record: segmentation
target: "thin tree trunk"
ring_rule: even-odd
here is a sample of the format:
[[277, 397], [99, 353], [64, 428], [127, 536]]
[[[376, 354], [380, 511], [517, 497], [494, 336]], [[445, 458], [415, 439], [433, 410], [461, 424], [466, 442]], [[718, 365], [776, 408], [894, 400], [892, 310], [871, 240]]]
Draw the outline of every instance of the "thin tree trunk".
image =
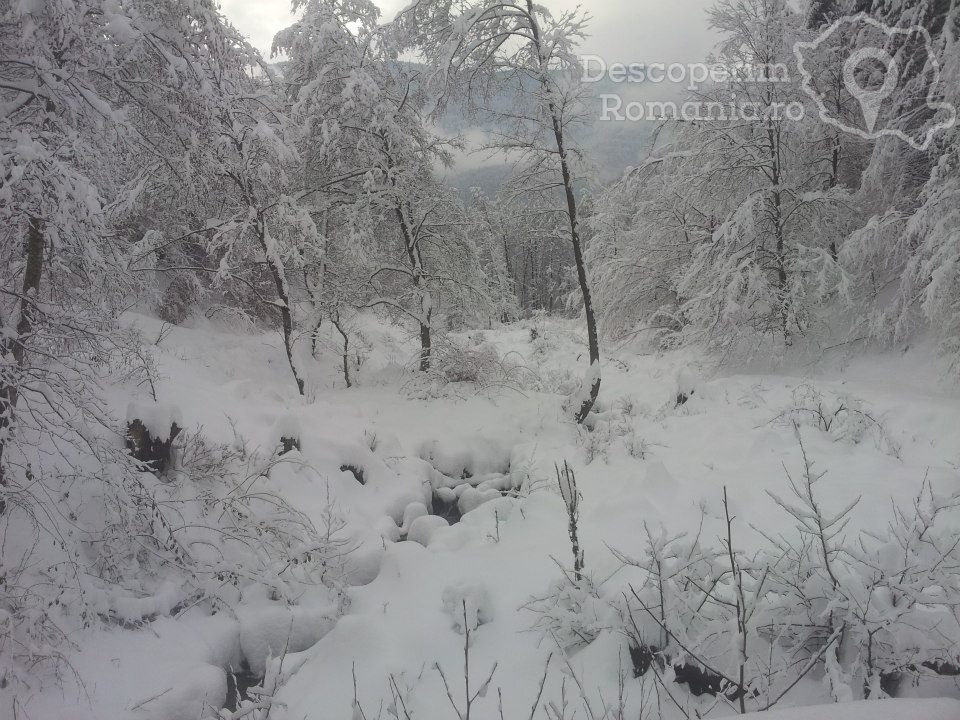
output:
[[321, 303], [318, 297], [318, 290], [322, 290], [325, 281], [326, 267], [326, 240], [329, 227], [329, 214], [325, 212], [322, 217], [320, 229], [323, 237], [322, 260], [318, 270], [319, 278], [319, 288], [311, 281], [307, 268], [304, 268], [304, 285], [309, 295], [315, 316], [311, 333], [311, 356], [316, 359], [319, 351], [319, 334], [323, 321], [323, 315]]
[[587, 327], [589, 357], [591, 368], [586, 377], [590, 382], [589, 393], [583, 397], [580, 407], [574, 409], [574, 419], [579, 424], [583, 423], [593, 407], [599, 392], [601, 381], [599, 366], [600, 361], [598, 336], [590, 289], [581, 247], [577, 203], [567, 156], [562, 125], [554, 102], [550, 95], [547, 76], [548, 68], [544, 68], [539, 26], [536, 20], [532, 0], [527, 0], [527, 10], [531, 25], [532, 36], [538, 59], [541, 85], [547, 96], [548, 109], [557, 149], [565, 195], [572, 243], [578, 280], [582, 296]]
[[[828, 189], [833, 189], [839, 184], [839, 170], [841, 155], [842, 145], [838, 134], [834, 134], [831, 140], [831, 172], [828, 185]], [[837, 262], [838, 256], [838, 250], [835, 240], [831, 239], [829, 250], [832, 259]]]
[[276, 287], [278, 298], [277, 308], [280, 314], [286, 356], [297, 386], [300, 395], [305, 396], [305, 383], [298, 370], [294, 353], [294, 332], [289, 290], [285, 271], [282, 262], [268, 242], [266, 225], [262, 213], [258, 213], [256, 230]]
[[349, 369], [348, 355], [349, 349], [349, 336], [342, 326], [340, 320], [339, 313], [335, 313], [331, 318], [332, 323], [343, 339], [342, 362], [342, 368], [346, 387], [351, 389], [352, 385]]
[[[425, 324], [421, 322], [420, 327], [421, 353], [421, 358], [419, 368], [422, 372], [430, 369], [432, 350], [431, 328], [429, 324]], [[431, 313], [428, 309], [428, 320]]]
[[[420, 250], [410, 222], [407, 217], [408, 208], [400, 198], [395, 178], [389, 173], [391, 187], [395, 194], [395, 205], [393, 209], [403, 236], [404, 245], [413, 274], [413, 284], [419, 295], [420, 305], [419, 327], [421, 344], [419, 371], [430, 370], [432, 346], [431, 330], [432, 308], [428, 289], [424, 287], [423, 266], [422, 254]], [[380, 137], [383, 144], [388, 170], [392, 170], [394, 166], [389, 144], [385, 136], [381, 134]]]
[[413, 283], [420, 297], [420, 319], [419, 324], [421, 348], [419, 368], [422, 372], [430, 369], [432, 348], [431, 326], [432, 310], [429, 297], [429, 291], [424, 287], [422, 255], [414, 237], [404, 211], [403, 203], [398, 203], [394, 209], [404, 240], [404, 244], [413, 273]]
[[[786, 263], [786, 254], [782, 207], [782, 196], [780, 188], [781, 170], [779, 130], [769, 120], [767, 130], [771, 168], [770, 182], [772, 186], [771, 199], [776, 251], [775, 256], [778, 292], [780, 296], [780, 308], [781, 322], [785, 343], [788, 347], [793, 343], [789, 323], [788, 275]], [[768, 105], [773, 103], [768, 94]]]
[[[11, 354], [15, 368], [23, 367], [26, 354], [26, 342], [33, 330], [34, 303], [38, 298], [43, 268], [43, 257], [45, 241], [40, 218], [30, 218], [28, 225], [27, 236], [24, 249], [26, 261], [15, 337], [1, 346], [4, 355]], [[3, 457], [7, 441], [6, 436], [13, 423], [19, 396], [18, 389], [11, 379], [11, 383], [0, 383], [0, 486], [7, 486], [3, 462]], [[0, 515], [4, 514], [6, 507], [5, 500], [0, 499]]]

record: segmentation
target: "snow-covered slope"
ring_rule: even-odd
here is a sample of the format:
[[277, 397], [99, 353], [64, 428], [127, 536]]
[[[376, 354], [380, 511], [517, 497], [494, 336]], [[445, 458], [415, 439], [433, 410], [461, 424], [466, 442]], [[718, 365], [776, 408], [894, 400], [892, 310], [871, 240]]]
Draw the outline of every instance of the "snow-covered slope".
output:
[[[229, 671], [246, 666], [277, 690], [269, 718], [325, 720], [389, 717], [440, 720], [466, 713], [463, 687], [466, 629], [472, 718], [558, 717], [683, 717], [677, 707], [726, 715], [737, 705], [708, 695], [695, 697], [667, 677], [673, 698], [649, 674], [635, 679], [622, 609], [625, 595], [640, 576], [623, 559], [641, 556], [651, 537], [690, 531], [706, 545], [719, 545], [727, 530], [722, 498], [728, 492], [737, 548], [746, 553], [764, 547], [766, 536], [790, 535], [795, 522], [768, 493], [789, 497], [788, 475], [800, 478], [804, 467], [797, 432], [818, 474], [818, 499], [834, 513], [855, 501], [845, 535], [867, 530], [885, 536], [892, 518], [891, 502], [906, 509], [928, 482], [943, 497], [960, 490], [960, 397], [937, 379], [936, 360], [923, 349], [786, 372], [714, 373], [693, 354], [653, 356], [626, 350], [606, 355], [599, 417], [592, 432], [574, 427], [562, 409], [561, 395], [574, 389], [586, 355], [575, 324], [542, 320], [473, 333], [459, 340], [466, 347], [492, 346], [501, 361], [484, 384], [430, 382], [406, 371], [412, 347], [400, 330], [369, 318], [362, 326], [368, 347], [354, 388], [344, 389], [332, 343], [313, 366], [307, 400], [297, 397], [277, 336], [240, 334], [212, 325], [173, 329], [150, 351], [157, 366], [157, 398], [212, 441], [243, 444], [270, 456], [284, 436], [299, 435], [300, 445], [258, 481], [324, 528], [334, 523], [344, 540], [331, 587], [281, 602], [267, 595], [242, 592], [236, 613], [189, 606], [129, 629], [99, 625], [75, 632], [67, 657], [81, 683], [62, 692], [42, 682], [18, 699], [26, 717], [110, 720], [125, 718], [179, 719], [215, 716], [225, 702]], [[899, 701], [781, 712], [772, 718], [960, 718], [957, 701]], [[557, 489], [556, 465], [572, 467], [581, 496], [578, 529], [586, 580], [574, 587], [567, 505]], [[818, 666], [806, 673], [775, 707], [829, 702], [837, 680]], [[898, 696], [960, 696], [954, 678], [946, 677], [900, 686]], [[150, 403], [146, 389], [130, 383], [112, 386], [109, 400], [120, 416], [131, 401]], [[150, 339], [161, 333], [158, 321], [139, 316], [128, 318]], [[745, 709], [763, 708], [774, 696], [751, 696]]]

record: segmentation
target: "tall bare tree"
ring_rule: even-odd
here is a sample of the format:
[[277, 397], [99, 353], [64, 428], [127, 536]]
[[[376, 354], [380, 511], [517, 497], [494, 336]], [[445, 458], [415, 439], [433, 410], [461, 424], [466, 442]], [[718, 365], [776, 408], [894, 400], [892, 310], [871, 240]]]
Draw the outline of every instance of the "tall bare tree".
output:
[[[584, 119], [580, 67], [575, 49], [584, 36], [587, 17], [578, 10], [553, 16], [546, 7], [528, 0], [476, 0], [453, 5], [442, 0], [419, 0], [401, 14], [396, 22], [414, 44], [423, 50], [437, 67], [436, 86], [441, 89], [440, 106], [450, 99], [464, 98], [472, 111], [493, 116], [499, 126], [490, 147], [508, 153], [517, 163], [512, 185], [517, 193], [557, 193], [565, 211], [587, 328], [590, 366], [569, 407], [577, 423], [585, 421], [597, 398], [601, 380], [598, 334], [586, 265], [583, 258], [580, 209], [577, 188], [578, 150], [572, 145], [570, 129]], [[506, 106], [489, 101], [507, 90], [511, 100]]]

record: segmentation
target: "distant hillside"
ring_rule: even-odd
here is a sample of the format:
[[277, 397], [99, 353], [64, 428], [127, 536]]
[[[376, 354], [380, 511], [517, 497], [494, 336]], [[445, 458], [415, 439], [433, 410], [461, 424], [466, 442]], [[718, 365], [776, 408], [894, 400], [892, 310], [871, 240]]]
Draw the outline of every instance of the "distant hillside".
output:
[[[609, 94], [623, 95], [625, 100], [654, 95], [654, 87], [649, 85], [621, 85], [605, 80], [594, 85], [592, 89], [595, 98], [590, 116], [596, 119], [591, 125], [577, 127], [572, 133], [573, 142], [583, 150], [594, 165], [602, 182], [609, 182], [619, 177], [626, 168], [637, 165], [649, 151], [655, 123], [647, 121], [635, 122], [601, 121], [601, 96]], [[509, 162], [497, 157], [489, 157], [482, 153], [471, 153], [460, 158], [448, 178], [449, 183], [465, 191], [472, 187], [478, 187], [489, 193], [495, 192], [510, 172]], [[477, 143], [494, 128], [464, 117], [462, 111], [450, 110], [440, 123], [444, 131], [452, 135], [459, 135]], [[495, 97], [491, 103], [493, 107], [506, 106], [506, 101], [498, 102]]]
[[[657, 95], [658, 86], [616, 84], [606, 79], [593, 85], [594, 107], [589, 115], [597, 119], [592, 125], [578, 127], [571, 133], [574, 144], [583, 150], [596, 169], [600, 180], [605, 183], [616, 179], [628, 168], [639, 163], [649, 151], [655, 123], [649, 121], [631, 122], [601, 121], [601, 96], [612, 94], [623, 95], [625, 100], [647, 98], [668, 100], [672, 98]], [[447, 171], [446, 181], [465, 193], [476, 186], [489, 194], [494, 194], [510, 174], [511, 168], [506, 159], [476, 150], [493, 128], [493, 124], [487, 124], [465, 115], [461, 108], [451, 107], [439, 123], [442, 132], [451, 136], [460, 136], [466, 140], [469, 149], [456, 158], [454, 167]], [[287, 66], [287, 60], [270, 64], [281, 78]], [[506, 108], [509, 102], [504, 98], [492, 98], [490, 105], [494, 108]], [[403, 63], [418, 70], [423, 69], [415, 63]]]

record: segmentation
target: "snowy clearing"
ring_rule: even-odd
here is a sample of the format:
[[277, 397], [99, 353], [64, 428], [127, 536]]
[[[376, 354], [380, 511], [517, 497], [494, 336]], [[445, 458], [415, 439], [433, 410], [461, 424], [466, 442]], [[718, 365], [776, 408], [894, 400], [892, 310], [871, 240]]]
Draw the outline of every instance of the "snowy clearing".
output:
[[[396, 367], [410, 349], [397, 330], [371, 320], [367, 330], [380, 350], [364, 364], [360, 387], [344, 389], [334, 356], [312, 367], [312, 401], [299, 401], [271, 370], [284, 362], [275, 336], [234, 334], [210, 325], [172, 330], [154, 352], [161, 402], [180, 409], [186, 429], [202, 427], [205, 438], [234, 443], [234, 432], [269, 454], [280, 446], [280, 432], [299, 432], [300, 447], [259, 480], [261, 490], [279, 494], [320, 526], [331, 509], [343, 522], [345, 578], [342, 597], [320, 588], [286, 601], [272, 600], [258, 591], [242, 592], [237, 615], [187, 607], [138, 628], [91, 629], [74, 634], [68, 658], [83, 688], [31, 690], [31, 717], [170, 719], [201, 716], [224, 705], [228, 672], [246, 669], [257, 679], [281, 656], [283, 680], [271, 718], [329, 718], [354, 717], [354, 692], [368, 718], [401, 698], [413, 717], [444, 718], [451, 714], [438, 665], [454, 686], [462, 681], [464, 626], [470, 631], [471, 682], [479, 686], [496, 664], [490, 687], [473, 710], [477, 717], [526, 716], [550, 661], [541, 703], [577, 702], [569, 684], [576, 676], [595, 712], [618, 698], [618, 679], [624, 677], [625, 704], [635, 711], [653, 701], [647, 679], [635, 679], [618, 607], [631, 578], [616, 552], [639, 557], [651, 533], [699, 532], [707, 544], [725, 533], [721, 498], [726, 487], [735, 516], [736, 544], [743, 549], [763, 546], [762, 533], [789, 533], [793, 523], [766, 492], [787, 495], [787, 474], [803, 470], [799, 446], [785, 411], [843, 400], [876, 418], [877, 427], [852, 420], [831, 433], [802, 418], [798, 424], [808, 454], [825, 476], [817, 492], [824, 505], [839, 509], [858, 497], [846, 535], [864, 529], [885, 533], [893, 502], [907, 507], [927, 479], [941, 495], [960, 490], [960, 409], [955, 392], [936, 385], [937, 366], [923, 349], [821, 364], [807, 373], [713, 373], [692, 354], [653, 356], [621, 351], [604, 366], [603, 422], [587, 433], [566, 419], [558, 395], [535, 388], [570, 381], [583, 350], [572, 323], [538, 320], [538, 339], [532, 342], [530, 322], [473, 334], [473, 342], [489, 343], [530, 370], [523, 390], [460, 383], [422, 388]], [[555, 462], [574, 469], [580, 500], [579, 537], [593, 593], [572, 590], [566, 509], [555, 479]], [[807, 704], [830, 697], [820, 670], [807, 675], [779, 705]], [[891, 717], [955, 718], [960, 702], [911, 705], [900, 699]], [[455, 489], [463, 516], [454, 524], [425, 514], [445, 488]], [[903, 688], [899, 696], [960, 695], [953, 678]], [[139, 315], [128, 319], [148, 337], [157, 335], [160, 323]], [[889, 383], [907, 366], [918, 386]], [[683, 702], [702, 708], [716, 701], [680, 693]], [[115, 386], [118, 410], [132, 388]], [[690, 398], [677, 406], [678, 391]]]

